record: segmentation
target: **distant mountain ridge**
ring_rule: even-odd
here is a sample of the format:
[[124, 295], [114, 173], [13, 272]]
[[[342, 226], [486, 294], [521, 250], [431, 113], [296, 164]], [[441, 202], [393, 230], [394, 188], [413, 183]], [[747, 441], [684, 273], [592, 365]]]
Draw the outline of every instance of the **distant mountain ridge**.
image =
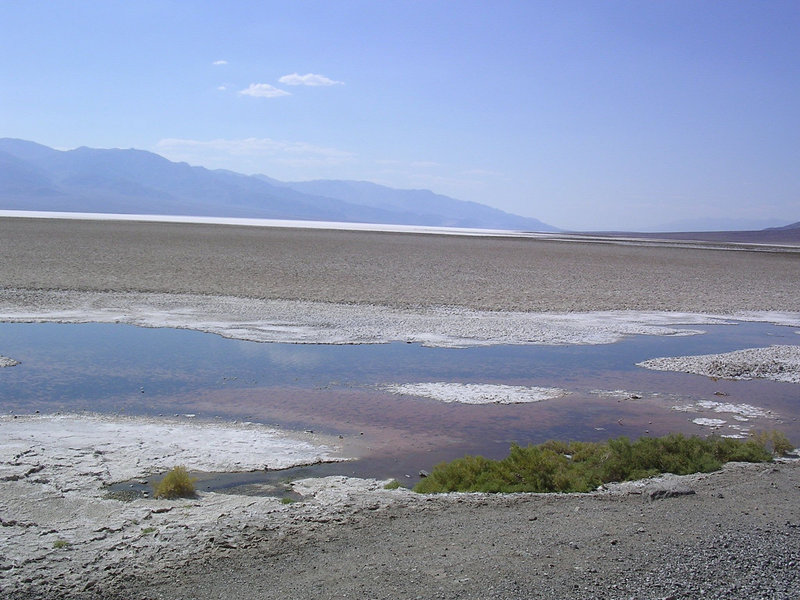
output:
[[454, 199], [425, 190], [400, 190], [361, 181], [337, 181], [281, 182], [264, 175], [249, 176], [225, 170], [214, 170], [174, 162], [151, 152], [132, 149], [95, 149], [83, 147], [67, 151], [56, 150], [30, 141], [2, 138], [0, 142], [0, 208], [14, 210], [89, 212], [286, 219], [543, 231], [558, 230], [536, 219], [515, 215], [481, 204]]
[[783, 231], [800, 229], [800, 221], [793, 223], [780, 227], [774, 227], [768, 229], [770, 230]]

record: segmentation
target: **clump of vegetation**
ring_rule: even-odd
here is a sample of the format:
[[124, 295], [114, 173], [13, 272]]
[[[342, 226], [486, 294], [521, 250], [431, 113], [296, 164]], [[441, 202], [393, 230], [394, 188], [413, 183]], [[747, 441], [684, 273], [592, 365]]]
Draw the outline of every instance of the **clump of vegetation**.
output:
[[525, 447], [513, 444], [508, 456], [501, 460], [488, 459], [481, 456], [468, 456], [437, 465], [429, 475], [415, 486], [414, 490], [421, 493], [436, 493], [456, 491], [501, 492], [588, 492], [604, 483], [641, 479], [664, 473], [685, 474], [715, 471], [728, 461], [763, 462], [771, 460], [774, 453], [791, 445], [782, 434], [775, 433], [764, 439], [756, 437], [745, 440], [717, 437], [704, 438], [674, 434], [658, 438], [644, 437], [632, 442], [625, 436], [599, 443], [551, 441]]
[[157, 532], [157, 529], [154, 527], [147, 527], [142, 529], [142, 535], [146, 535], [153, 534]]
[[751, 434], [751, 438], [761, 445], [776, 456], [784, 456], [793, 451], [795, 447], [783, 433], [777, 430], [773, 430], [768, 432], [756, 432]]
[[176, 466], [164, 476], [164, 478], [156, 485], [154, 493], [154, 498], [164, 498], [168, 499], [181, 498], [190, 498], [196, 495], [194, 484], [195, 479], [191, 478], [184, 466]]
[[297, 501], [291, 497], [285, 496], [281, 498], [281, 503], [284, 504], [291, 504]]
[[58, 549], [63, 549], [69, 547], [71, 544], [67, 541], [62, 539], [58, 539], [53, 542], [53, 548]]
[[401, 487], [401, 485], [399, 481], [395, 479], [393, 479], [393, 480], [384, 485], [384, 489], [388, 490], [392, 490], [397, 489]]

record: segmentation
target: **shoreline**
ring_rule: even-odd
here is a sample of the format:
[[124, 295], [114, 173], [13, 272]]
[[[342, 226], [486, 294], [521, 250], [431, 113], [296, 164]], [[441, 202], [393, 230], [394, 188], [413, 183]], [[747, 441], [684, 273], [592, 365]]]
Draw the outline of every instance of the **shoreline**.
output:
[[[438, 597], [419, 588], [436, 573], [449, 575], [437, 581], [437, 593], [460, 598], [484, 598], [489, 588], [500, 598], [554, 594], [559, 598], [624, 597], [639, 593], [647, 575], [647, 598], [694, 597], [704, 585], [731, 586], [731, 598], [749, 598], [780, 573], [774, 598], [790, 598], [800, 584], [793, 561], [800, 549], [792, 528], [799, 526], [791, 498], [800, 482], [800, 460], [770, 464], [729, 463], [718, 472], [680, 476], [669, 475], [616, 485], [584, 494], [499, 494], [453, 493], [426, 497], [404, 489], [386, 490], [382, 481], [332, 477], [294, 481], [293, 486], [303, 499], [286, 505], [271, 497], [238, 497], [212, 492], [199, 493], [197, 499], [122, 501], [86, 498], [78, 491], [27, 496], [28, 520], [3, 520], [1, 533], [11, 536], [2, 546], [15, 549], [0, 562], [0, 588], [10, 598], [133, 598], [140, 599], [217, 598], [224, 593], [244, 598], [264, 597], [267, 590], [289, 598], [332, 597], [355, 593], [381, 597], [381, 590], [392, 590], [393, 597]], [[770, 567], [731, 582], [727, 568], [744, 569], [770, 547]], [[727, 562], [715, 565], [715, 551], [734, 541], [736, 556], [723, 552]], [[364, 568], [394, 565], [379, 578], [364, 577]], [[324, 580], [329, 590], [321, 595], [314, 585]], [[50, 510], [60, 515], [55, 521], [41, 521]], [[235, 573], [234, 578], [218, 578], [219, 571]], [[3, 486], [27, 486], [16, 480]]]
[[61, 291], [24, 290], [0, 288], [0, 322], [121, 323], [144, 327], [189, 329], [247, 341], [304, 344], [381, 344], [395, 342], [419, 343], [424, 346], [451, 348], [508, 344], [544, 344], [549, 345], [610, 344], [632, 335], [680, 336], [703, 334], [702, 326], [732, 324], [736, 321], [762, 322], [791, 327], [800, 327], [800, 312], [776, 311], [741, 311], [720, 314], [682, 312], [626, 310], [559, 313], [547, 312], [487, 311], [454, 306], [423, 306], [411, 308], [283, 300], [263, 300], [225, 296], [127, 292]]

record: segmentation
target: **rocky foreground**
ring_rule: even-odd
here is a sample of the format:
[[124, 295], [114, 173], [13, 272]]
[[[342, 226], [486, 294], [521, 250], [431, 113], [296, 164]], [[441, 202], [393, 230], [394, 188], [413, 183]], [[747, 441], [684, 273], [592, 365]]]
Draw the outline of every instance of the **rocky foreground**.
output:
[[193, 502], [163, 500], [155, 516], [171, 515], [172, 528], [145, 533], [146, 521], [139, 533], [115, 547], [113, 562], [102, 556], [78, 556], [72, 548], [54, 548], [47, 560], [60, 567], [74, 565], [64, 576], [33, 582], [20, 577], [9, 587], [9, 572], [3, 572], [3, 593], [10, 598], [172, 599], [263, 598], [674, 598], [797, 598], [800, 594], [800, 462], [772, 464], [731, 464], [714, 474], [666, 478], [616, 486], [590, 495], [500, 495], [460, 494], [425, 496], [336, 478], [299, 482], [296, 489], [309, 499], [289, 505], [275, 504], [267, 514], [222, 513], [217, 524], [199, 524], [193, 519], [194, 503], [217, 502], [210, 493]]

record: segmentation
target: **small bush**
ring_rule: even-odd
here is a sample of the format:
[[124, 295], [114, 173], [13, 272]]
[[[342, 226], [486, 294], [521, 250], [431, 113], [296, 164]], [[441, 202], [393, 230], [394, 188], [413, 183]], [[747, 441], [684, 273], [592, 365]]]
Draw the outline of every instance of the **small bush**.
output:
[[281, 503], [284, 504], [291, 504], [297, 501], [292, 498], [287, 496], [285, 496], [281, 498]]
[[53, 542], [53, 548], [58, 549], [62, 549], [66, 548], [70, 546], [70, 543], [67, 541], [62, 539], [58, 539]]
[[394, 479], [383, 486], [385, 490], [392, 490], [400, 488], [401, 486], [400, 482], [398, 480]]
[[794, 446], [782, 432], [775, 430], [767, 432], [757, 432], [751, 434], [751, 440], [757, 445], [763, 447], [767, 450], [772, 452], [773, 455], [778, 457], [786, 455], [794, 450]]
[[195, 495], [194, 479], [190, 477], [185, 467], [181, 466], [177, 466], [170, 470], [155, 488], [154, 495], [155, 498], [164, 498], [168, 499], [194, 497]]
[[437, 465], [428, 477], [418, 483], [413, 489], [421, 494], [456, 491], [499, 492], [587, 492], [604, 483], [640, 479], [663, 473], [685, 474], [715, 471], [728, 461], [763, 462], [771, 460], [773, 453], [785, 452], [793, 447], [781, 432], [772, 432], [746, 441], [717, 437], [704, 438], [672, 434], [659, 438], [643, 437], [632, 443], [626, 436], [598, 443], [549, 441], [539, 445], [523, 447], [513, 444], [507, 457], [501, 460], [492, 460], [479, 456], [468, 456]]
[[142, 529], [142, 535], [146, 535], [153, 534], [157, 532], [157, 529], [153, 527], [147, 527]]

